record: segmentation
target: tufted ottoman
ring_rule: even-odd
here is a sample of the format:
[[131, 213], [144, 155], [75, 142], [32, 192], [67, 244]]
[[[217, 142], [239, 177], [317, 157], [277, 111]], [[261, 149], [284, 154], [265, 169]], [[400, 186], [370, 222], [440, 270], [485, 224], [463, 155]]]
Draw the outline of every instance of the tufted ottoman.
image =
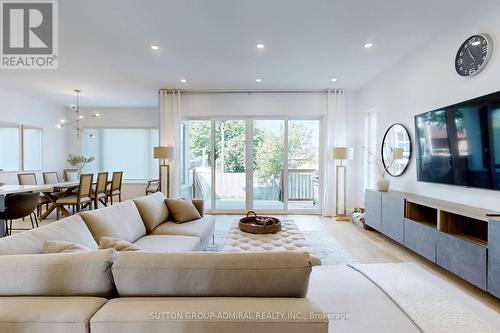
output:
[[295, 251], [308, 252], [311, 257], [311, 262], [313, 266], [321, 265], [320, 259], [313, 252], [311, 248], [297, 227], [293, 220], [282, 220], [282, 230], [275, 234], [254, 234], [241, 231], [238, 226], [240, 220], [235, 220], [231, 227], [224, 245], [221, 252], [235, 252], [258, 251]]

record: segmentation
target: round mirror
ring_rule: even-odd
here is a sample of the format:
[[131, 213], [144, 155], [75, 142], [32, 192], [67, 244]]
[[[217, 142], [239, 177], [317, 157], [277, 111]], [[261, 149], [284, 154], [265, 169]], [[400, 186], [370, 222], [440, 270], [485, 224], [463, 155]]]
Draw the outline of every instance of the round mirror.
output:
[[390, 175], [396, 177], [400, 176], [404, 173], [408, 166], [411, 158], [412, 146], [410, 135], [407, 129], [401, 124], [398, 123], [391, 125], [385, 134], [382, 143], [382, 161], [385, 168]]

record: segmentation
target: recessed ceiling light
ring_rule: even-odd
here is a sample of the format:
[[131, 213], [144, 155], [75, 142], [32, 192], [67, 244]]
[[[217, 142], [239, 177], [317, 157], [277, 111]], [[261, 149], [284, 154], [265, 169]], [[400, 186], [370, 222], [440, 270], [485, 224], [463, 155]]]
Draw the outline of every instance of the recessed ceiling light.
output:
[[187, 81], [187, 79], [183, 78], [179, 80], [183, 83], [186, 83]]
[[259, 82], [263, 81], [262, 80], [261, 78], [258, 78], [254, 81]]
[[332, 82], [336, 82], [337, 80], [337, 78], [331, 78], [330, 81]]
[[152, 46], [151, 44], [151, 49], [155, 51], [159, 50], [160, 49], [159, 45], [153, 44]]
[[256, 46], [257, 49], [262, 49], [266, 46], [262, 43], [257, 43]]
[[374, 44], [369, 42], [370, 43], [366, 43], [364, 44], [364, 48], [370, 48], [374, 46]]

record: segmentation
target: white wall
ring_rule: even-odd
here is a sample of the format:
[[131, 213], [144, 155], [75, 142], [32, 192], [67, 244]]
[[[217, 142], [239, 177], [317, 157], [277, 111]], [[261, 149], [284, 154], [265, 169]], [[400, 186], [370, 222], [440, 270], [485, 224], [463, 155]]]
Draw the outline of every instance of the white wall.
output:
[[[91, 107], [81, 108], [82, 111], [87, 117], [83, 124], [84, 127], [95, 128], [159, 128], [159, 115], [158, 108], [150, 107], [107, 107], [103, 108]], [[100, 118], [95, 118], [89, 117], [95, 112], [100, 113]]]
[[[85, 115], [86, 119], [82, 121], [82, 127], [87, 128], [159, 128], [159, 113], [157, 108], [149, 107], [82, 107], [80, 111]], [[66, 139], [68, 143], [67, 154], [81, 154], [82, 148], [81, 140], [77, 139], [75, 130], [71, 128], [66, 128]], [[66, 109], [66, 120], [74, 119], [74, 110]], [[97, 112], [101, 115], [99, 119], [91, 117], [94, 112]]]
[[362, 168], [362, 143], [358, 145], [358, 141], [364, 131], [363, 120], [359, 120], [357, 94], [351, 91], [347, 91], [346, 94], [347, 121], [346, 141], [346, 145], [354, 148], [354, 159], [351, 161], [346, 161], [347, 169], [347, 208], [348, 212], [352, 212], [355, 207], [365, 207], [357, 200], [358, 194], [358, 189], [363, 186], [363, 173], [358, 170], [360, 164]]
[[[56, 128], [58, 121], [63, 118], [65, 113], [62, 107], [43, 101], [4, 89], [0, 89], [0, 122], [13, 123], [38, 127], [43, 129], [43, 171], [58, 171], [60, 174], [65, 164], [66, 156], [66, 151], [65, 132]], [[17, 184], [17, 172], [0, 172], [0, 181], [10, 184]], [[39, 174], [39, 182], [41, 182], [41, 178]], [[0, 144], [10, 144], [2, 142]]]
[[[378, 134], [380, 143], [385, 130], [394, 122], [402, 122], [410, 131], [414, 142], [414, 115], [500, 90], [500, 25], [498, 21], [500, 9], [481, 19], [476, 25], [465, 27], [458, 24], [455, 30], [438, 35], [406, 59], [378, 77], [357, 92], [357, 117], [358, 125], [356, 131], [363, 133], [363, 113], [376, 108], [378, 115]], [[392, 189], [410, 192], [470, 205], [490, 209], [498, 209], [500, 201], [500, 192], [487, 190], [463, 188], [454, 186], [417, 182], [415, 157], [413, 156], [410, 167], [402, 177], [390, 178]], [[463, 41], [470, 36], [477, 33], [486, 33], [490, 35], [496, 48], [488, 65], [483, 72], [472, 78], [462, 78], [455, 72], [454, 63], [456, 52]], [[356, 147], [360, 147], [357, 155], [356, 172], [362, 179], [362, 156], [363, 134], [356, 137]], [[356, 185], [357, 190], [354, 194], [355, 204], [363, 203], [362, 181]]]

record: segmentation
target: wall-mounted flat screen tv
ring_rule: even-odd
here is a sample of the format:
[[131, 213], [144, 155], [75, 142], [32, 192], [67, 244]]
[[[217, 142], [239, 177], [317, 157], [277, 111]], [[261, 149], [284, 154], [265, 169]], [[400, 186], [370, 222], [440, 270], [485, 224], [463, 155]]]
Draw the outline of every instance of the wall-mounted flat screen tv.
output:
[[500, 92], [498, 92], [415, 116], [415, 126], [417, 153], [417, 175], [418, 181], [431, 182], [471, 187], [500, 190]]

